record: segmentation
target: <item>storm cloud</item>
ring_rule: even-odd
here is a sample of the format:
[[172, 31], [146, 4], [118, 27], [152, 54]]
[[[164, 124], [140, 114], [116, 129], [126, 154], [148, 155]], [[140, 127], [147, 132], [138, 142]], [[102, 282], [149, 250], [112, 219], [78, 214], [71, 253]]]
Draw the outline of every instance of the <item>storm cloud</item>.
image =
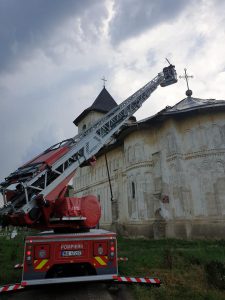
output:
[[115, 15], [111, 22], [110, 27], [110, 35], [113, 43], [116, 44], [122, 42], [128, 38], [133, 37], [160, 24], [169, 22], [172, 23], [176, 21], [180, 13], [184, 10], [187, 5], [191, 5], [192, 1], [180, 0], [167, 0], [169, 1], [161, 0], [155, 0], [151, 1], [147, 0], [138, 1], [134, 0], [120, 0], [115, 2], [114, 9]]
[[[0, 72], [9, 71], [14, 68], [17, 63], [21, 63], [21, 60], [26, 60], [31, 58], [34, 50], [41, 49], [47, 53], [51, 54], [50, 40], [51, 42], [53, 36], [63, 27], [65, 22], [71, 19], [79, 21], [79, 29], [86, 35], [91, 26], [98, 26], [102, 17], [105, 17], [106, 10], [104, 8], [97, 0], [84, 0], [80, 1], [68, 0], [23, 0], [19, 1], [15, 0], [1, 0], [0, 5]], [[77, 31], [77, 36], [80, 32], [75, 26], [74, 31]]]

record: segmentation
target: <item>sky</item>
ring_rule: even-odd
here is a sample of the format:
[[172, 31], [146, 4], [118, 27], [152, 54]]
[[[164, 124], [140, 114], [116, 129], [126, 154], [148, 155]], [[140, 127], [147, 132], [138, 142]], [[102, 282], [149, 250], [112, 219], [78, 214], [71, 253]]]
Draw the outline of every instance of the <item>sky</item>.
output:
[[[166, 58], [175, 65], [179, 77], [184, 74], [184, 68], [187, 68], [187, 74], [195, 76], [188, 81], [194, 97], [203, 98], [225, 99], [225, 1], [219, 0], [74, 0], [0, 0], [0, 171], [0, 182], [24, 163], [53, 144], [76, 135], [77, 131], [73, 121], [82, 111], [93, 103], [103, 87], [102, 76], [107, 79], [106, 88], [115, 100], [120, 103], [159, 73], [167, 65]], [[172, 106], [184, 98], [187, 87], [184, 79], [180, 79], [177, 84], [164, 88], [159, 87], [136, 114], [138, 120], [151, 116], [168, 105]]]

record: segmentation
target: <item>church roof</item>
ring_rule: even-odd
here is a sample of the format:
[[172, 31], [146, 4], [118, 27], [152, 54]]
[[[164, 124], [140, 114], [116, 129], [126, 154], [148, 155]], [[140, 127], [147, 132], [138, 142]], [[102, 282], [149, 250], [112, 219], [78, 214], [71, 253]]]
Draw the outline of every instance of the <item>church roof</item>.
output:
[[169, 114], [173, 113], [177, 113], [181, 112], [190, 111], [203, 108], [218, 107], [225, 106], [225, 102], [224, 100], [206, 99], [195, 98], [191, 97], [187, 97], [173, 106], [174, 107], [167, 107], [164, 113]]
[[126, 135], [132, 132], [141, 128], [141, 127], [145, 128], [145, 126], [149, 124], [153, 124], [158, 121], [162, 121], [171, 116], [175, 116], [197, 112], [202, 111], [208, 111], [225, 110], [225, 100], [205, 99], [196, 98], [188, 96], [173, 106], [167, 106], [163, 109], [154, 115], [150, 117], [141, 120], [136, 123], [132, 124], [127, 124], [119, 131], [116, 139], [112, 143], [105, 146], [100, 151], [97, 155], [100, 155], [106, 151], [115, 147], [123, 143], [123, 140]]
[[156, 114], [155, 115], [145, 119], [142, 120], [138, 123], [142, 123], [146, 121], [153, 120], [166, 116], [170, 116], [174, 115], [203, 110], [220, 109], [225, 109], [225, 100], [206, 99], [196, 98], [189, 96], [188, 96], [173, 106], [167, 106]]
[[73, 122], [77, 127], [78, 124], [89, 112], [94, 111], [105, 113], [109, 112], [110, 110], [118, 105], [106, 89], [104, 86], [102, 90], [95, 100], [91, 106], [83, 111]]

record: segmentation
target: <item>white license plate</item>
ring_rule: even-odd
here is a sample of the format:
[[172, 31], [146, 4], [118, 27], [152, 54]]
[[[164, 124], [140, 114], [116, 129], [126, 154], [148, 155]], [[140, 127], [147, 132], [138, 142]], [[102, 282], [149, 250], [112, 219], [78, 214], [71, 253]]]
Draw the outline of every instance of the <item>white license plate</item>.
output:
[[78, 250], [79, 251], [63, 251], [61, 252], [61, 256], [65, 257], [72, 256], [81, 256], [82, 255], [82, 251]]

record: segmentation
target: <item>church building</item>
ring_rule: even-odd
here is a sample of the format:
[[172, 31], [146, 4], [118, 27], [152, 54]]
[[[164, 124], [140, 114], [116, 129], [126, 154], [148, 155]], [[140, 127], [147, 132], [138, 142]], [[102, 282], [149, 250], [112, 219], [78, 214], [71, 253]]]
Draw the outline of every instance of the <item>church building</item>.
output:
[[[118, 233], [129, 236], [144, 236], [152, 238], [225, 238], [225, 100], [192, 98], [192, 93], [189, 89], [185, 98], [172, 107], [167, 106], [156, 114], [138, 122], [133, 116], [116, 135], [114, 140], [108, 145], [104, 146], [96, 156], [98, 162], [93, 166], [86, 166], [79, 169], [73, 181], [75, 196], [93, 194], [97, 196], [101, 204], [102, 212], [100, 227], [116, 230]], [[117, 105], [115, 101], [104, 86], [101, 92], [91, 106], [83, 111], [74, 121], [79, 133]]]

